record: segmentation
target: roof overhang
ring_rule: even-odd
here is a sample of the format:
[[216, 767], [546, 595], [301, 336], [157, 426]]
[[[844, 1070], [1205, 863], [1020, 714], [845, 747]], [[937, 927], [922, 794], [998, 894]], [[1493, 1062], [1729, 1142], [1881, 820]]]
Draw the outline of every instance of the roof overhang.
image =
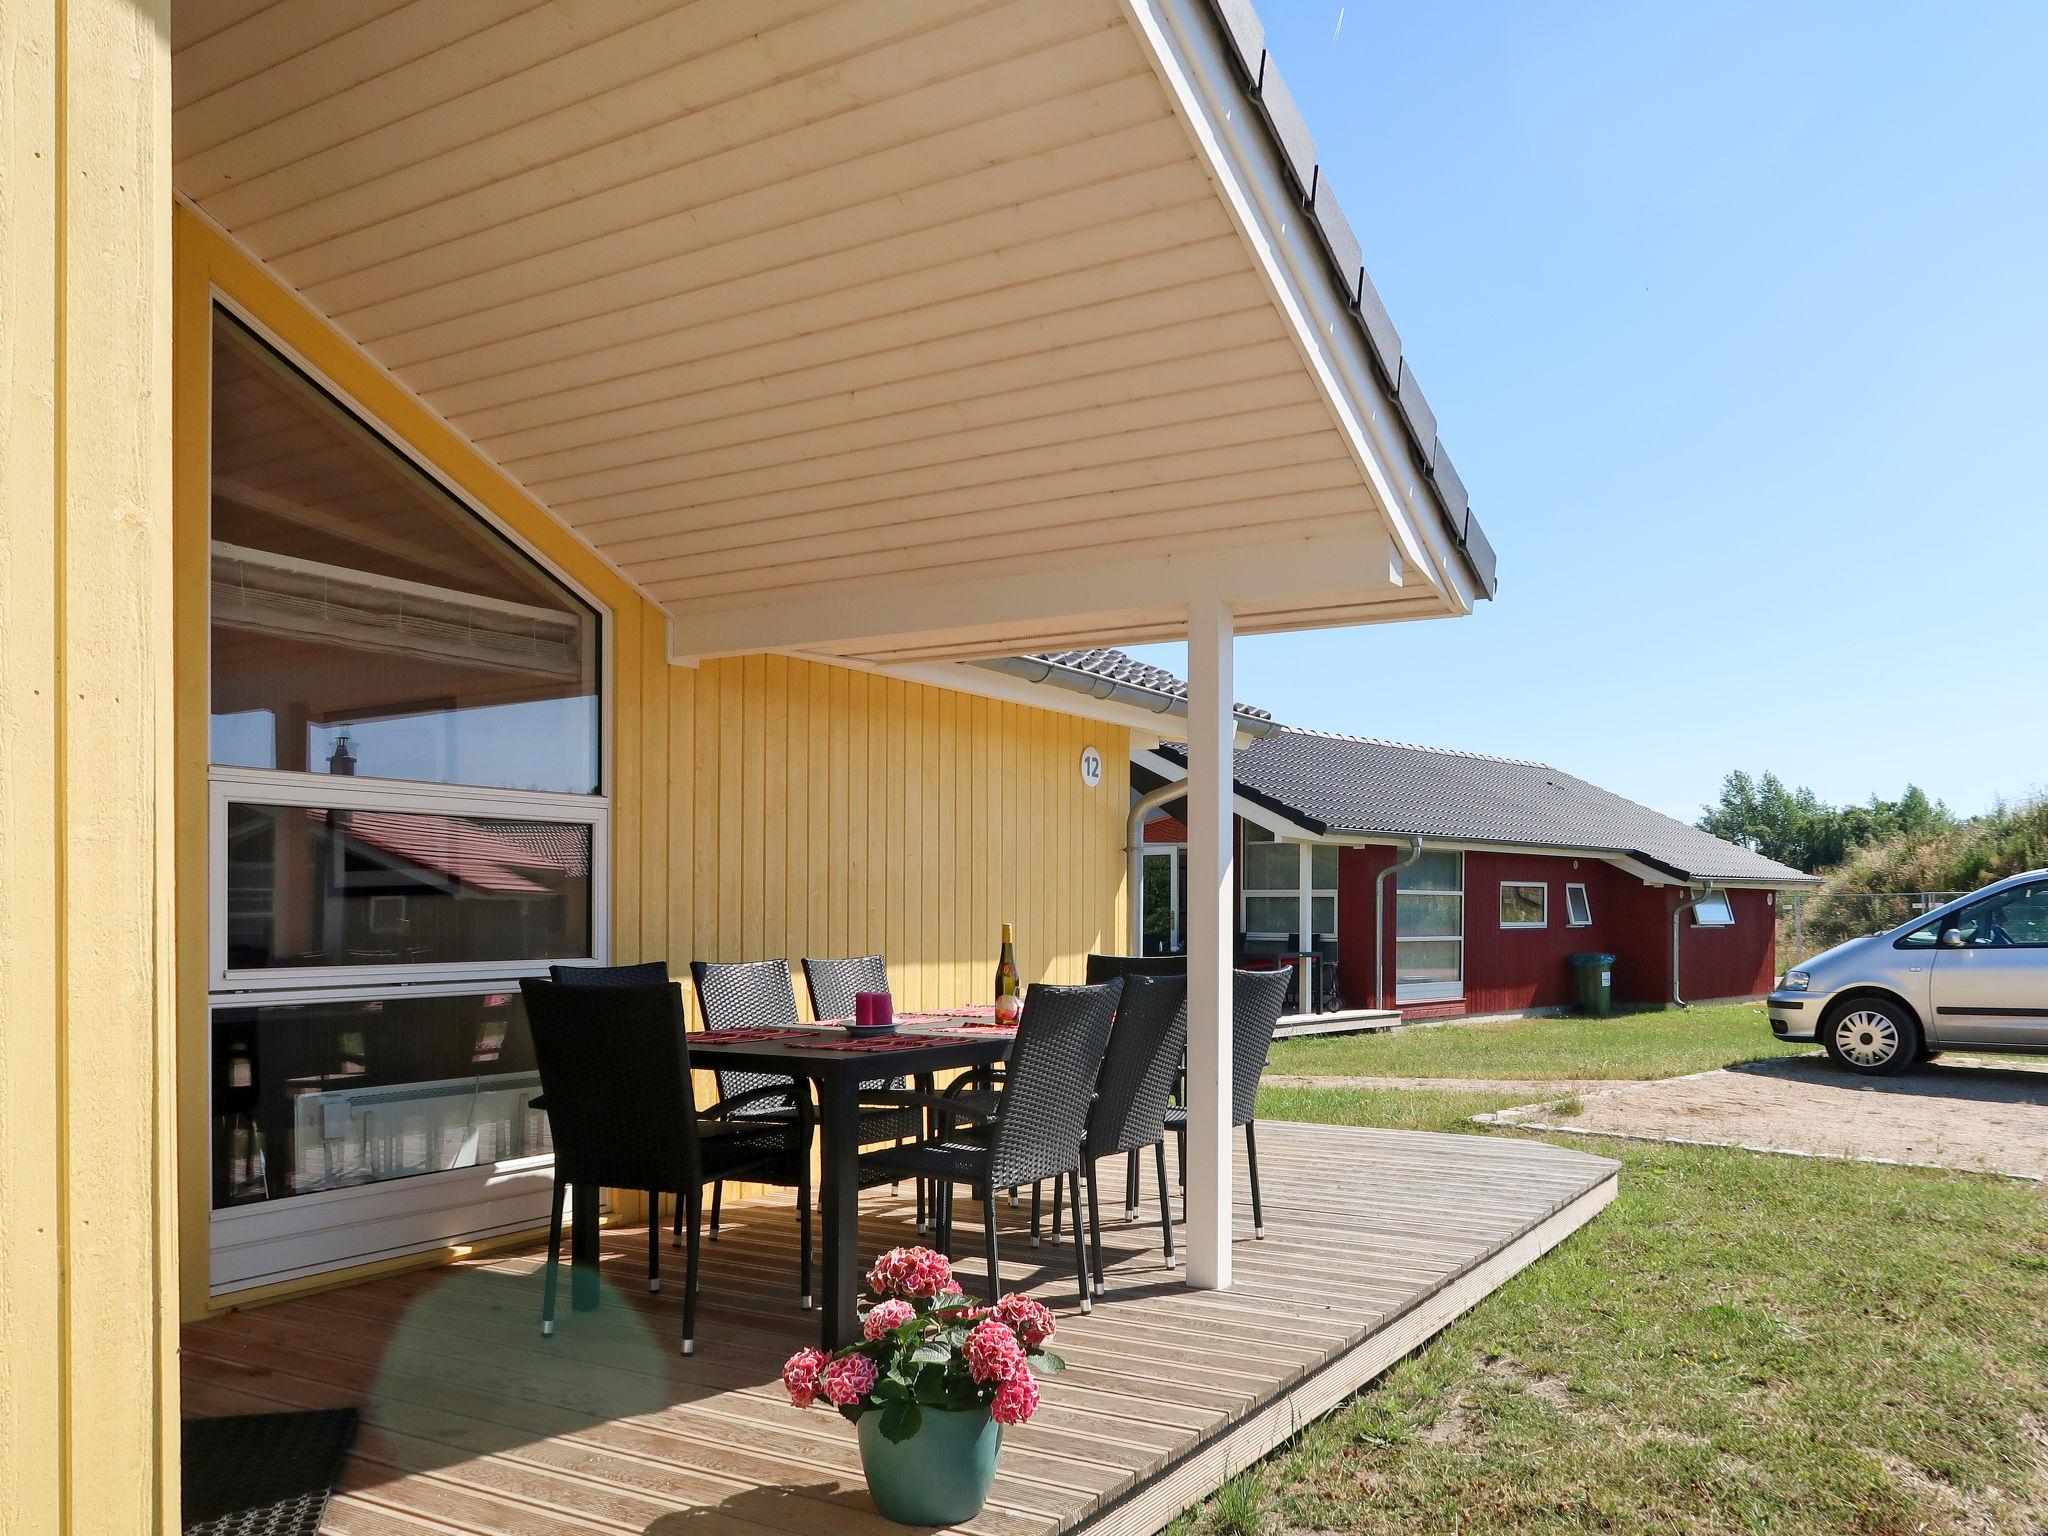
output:
[[[1728, 879], [1694, 874], [1637, 850], [1520, 842], [1385, 830], [1357, 831], [1333, 827], [1240, 780], [1234, 786], [1239, 813], [1284, 837], [1343, 846], [1400, 847], [1419, 836], [1430, 847], [1472, 852], [1491, 852], [1588, 859], [1604, 862], [1646, 885], [1697, 886], [1710, 884], [1719, 889], [1801, 890], [1820, 883], [1816, 876], [1795, 880]], [[1167, 781], [1185, 778], [1185, 765], [1166, 753], [1150, 749], [1133, 749], [1132, 763]]]
[[933, 0], [678, 5], [668, 0], [497, 9], [441, 0], [375, 10], [284, 0], [266, 7], [187, 4], [174, 9], [174, 179], [182, 198], [280, 278], [668, 612], [675, 659], [776, 649], [874, 664], [954, 660], [1184, 635], [1186, 602], [1222, 597], [1245, 633], [1461, 614], [1491, 589], [1491, 562], [1294, 111], [1240, 7], [1220, 21], [1206, 0], [1007, 0], [970, 12]]

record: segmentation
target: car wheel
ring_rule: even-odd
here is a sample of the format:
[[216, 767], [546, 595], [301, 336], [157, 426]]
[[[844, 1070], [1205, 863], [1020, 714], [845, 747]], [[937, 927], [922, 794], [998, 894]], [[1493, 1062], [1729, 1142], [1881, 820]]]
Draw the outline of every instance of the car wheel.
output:
[[1890, 1075], [1918, 1061], [1924, 1041], [1918, 1024], [1903, 1006], [1883, 998], [1859, 998], [1843, 1006], [1830, 1019], [1823, 1033], [1823, 1044], [1830, 1057], [1839, 1064], [1862, 1075]]

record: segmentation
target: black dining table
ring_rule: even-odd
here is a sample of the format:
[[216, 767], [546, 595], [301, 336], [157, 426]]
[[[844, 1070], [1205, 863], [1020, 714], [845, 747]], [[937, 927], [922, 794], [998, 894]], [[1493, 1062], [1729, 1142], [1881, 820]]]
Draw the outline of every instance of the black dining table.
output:
[[[688, 1036], [691, 1064], [704, 1069], [789, 1076], [815, 1084], [821, 1146], [819, 1199], [822, 1213], [821, 1342], [828, 1351], [859, 1339], [858, 1301], [863, 1272], [858, 1225], [860, 1084], [895, 1078], [926, 1079], [938, 1072], [989, 1065], [1005, 1060], [1015, 1039], [1014, 1030], [968, 1027], [961, 1018], [949, 1022], [907, 1027], [887, 1038], [888, 1048], [869, 1040], [856, 1046], [826, 1029], [811, 1031], [802, 1043], [790, 1038], [761, 1039], [742, 1029], [738, 1041], [720, 1042], [717, 1031], [693, 1032]], [[597, 1224], [578, 1221], [572, 1225], [572, 1304], [576, 1310], [595, 1310], [599, 1296]], [[595, 1210], [600, 1195], [596, 1187], [577, 1186], [573, 1192], [575, 1211]]]

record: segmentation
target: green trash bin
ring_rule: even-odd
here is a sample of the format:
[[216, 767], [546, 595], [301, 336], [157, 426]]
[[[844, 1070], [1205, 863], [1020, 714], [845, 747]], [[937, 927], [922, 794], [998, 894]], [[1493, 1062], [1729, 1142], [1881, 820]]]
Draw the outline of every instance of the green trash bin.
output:
[[1603, 1016], [1612, 1013], [1612, 970], [1616, 957], [1608, 953], [1589, 952], [1571, 954], [1568, 959], [1573, 971], [1575, 1001], [1582, 1012]]

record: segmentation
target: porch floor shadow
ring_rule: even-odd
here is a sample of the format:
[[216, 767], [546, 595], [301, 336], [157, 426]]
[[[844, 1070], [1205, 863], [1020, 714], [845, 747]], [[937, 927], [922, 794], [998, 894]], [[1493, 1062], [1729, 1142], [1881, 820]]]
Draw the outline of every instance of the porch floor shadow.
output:
[[[792, 1409], [778, 1381], [782, 1361], [817, 1336], [817, 1315], [798, 1308], [794, 1212], [785, 1199], [728, 1204], [720, 1241], [705, 1244], [697, 1354], [679, 1355], [682, 1257], [663, 1242], [663, 1289], [648, 1293], [645, 1226], [608, 1227], [603, 1237], [602, 1303], [596, 1312], [562, 1311], [554, 1338], [540, 1336], [540, 1246], [390, 1276], [206, 1320], [183, 1330], [182, 1379], [188, 1416], [355, 1405], [362, 1425], [322, 1530], [337, 1536], [617, 1536], [753, 1536], [829, 1530], [867, 1536], [902, 1530], [876, 1514], [862, 1480], [854, 1427], [826, 1408]], [[1009, 1430], [991, 1503], [965, 1530], [988, 1536], [1073, 1532], [1144, 1536], [1409, 1352], [1589, 1220], [1615, 1195], [1617, 1163], [1523, 1140], [1261, 1122], [1259, 1133], [1266, 1239], [1253, 1241], [1241, 1136], [1238, 1142], [1234, 1287], [1226, 1292], [1192, 1292], [1162, 1261], [1150, 1159], [1139, 1221], [1124, 1221], [1122, 1159], [1101, 1165], [1108, 1295], [1089, 1316], [1077, 1310], [1071, 1244], [1028, 1246], [1028, 1203], [1001, 1209], [1004, 1282], [1051, 1305], [1068, 1371], [1044, 1382], [1043, 1406], [1030, 1424]], [[862, 1201], [862, 1256], [918, 1240], [907, 1189], [871, 1191]], [[984, 1291], [978, 1208], [963, 1197], [956, 1211], [956, 1268], [970, 1293]]]

